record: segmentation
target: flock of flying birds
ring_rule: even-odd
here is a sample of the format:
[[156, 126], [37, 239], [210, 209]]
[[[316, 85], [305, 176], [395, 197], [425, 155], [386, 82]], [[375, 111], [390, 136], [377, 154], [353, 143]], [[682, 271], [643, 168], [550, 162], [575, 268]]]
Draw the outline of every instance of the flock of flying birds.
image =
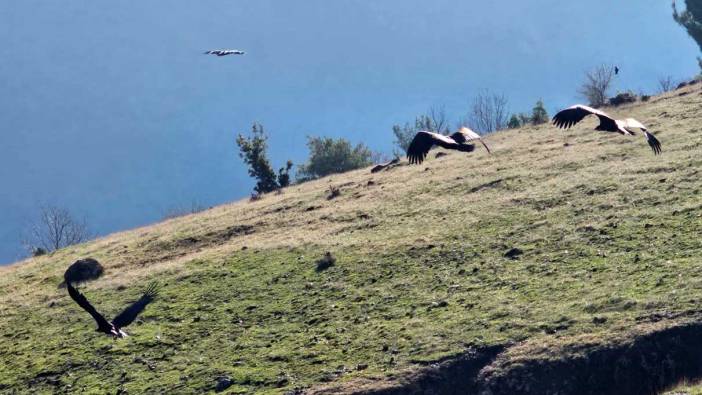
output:
[[[660, 143], [656, 137], [648, 131], [646, 127], [638, 121], [632, 118], [620, 120], [613, 118], [601, 110], [578, 104], [558, 112], [553, 118], [553, 125], [563, 129], [568, 129], [590, 115], [598, 116], [600, 124], [594, 130], [601, 131], [619, 133], [623, 135], [632, 136], [636, 134], [636, 129], [640, 130], [656, 156], [662, 152]], [[152, 282], [141, 297], [126, 308], [110, 322], [90, 304], [85, 296], [80, 293], [72, 284], [67, 271], [64, 276], [69, 295], [77, 304], [91, 315], [98, 325], [97, 331], [120, 339], [128, 335], [121, 329], [132, 323], [136, 318], [158, 295], [156, 284]], [[480, 135], [466, 127], [462, 127], [460, 130], [448, 136], [433, 132], [421, 131], [416, 134], [408, 147], [407, 156], [410, 164], [421, 164], [432, 147], [437, 146], [447, 149], [468, 152], [474, 151], [475, 145], [471, 141], [479, 141], [489, 153], [491, 152]], [[235, 55], [243, 55], [244, 51], [236, 50], [211, 50], [204, 53], [218, 56]]]
[[[598, 131], [613, 132], [631, 136], [636, 135], [638, 128], [656, 156], [662, 152], [661, 145], [658, 139], [640, 122], [632, 118], [620, 120], [613, 118], [603, 111], [583, 105], [578, 104], [558, 112], [553, 118], [553, 125], [563, 129], [568, 129], [588, 116], [593, 115], [598, 116], [600, 124], [594, 129]], [[468, 142], [477, 140], [481, 142], [490, 153], [490, 151], [480, 135], [466, 127], [462, 127], [460, 130], [448, 136], [433, 132], [424, 131], [418, 132], [409, 145], [407, 153], [410, 164], [421, 164], [433, 146], [439, 146], [443, 148], [465, 152], [472, 152], [476, 147]]]

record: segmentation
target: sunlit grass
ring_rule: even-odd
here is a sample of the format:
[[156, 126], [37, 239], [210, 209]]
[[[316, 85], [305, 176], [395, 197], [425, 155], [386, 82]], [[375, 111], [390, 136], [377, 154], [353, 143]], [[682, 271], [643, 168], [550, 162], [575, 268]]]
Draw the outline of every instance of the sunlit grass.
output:
[[[701, 193], [702, 95], [694, 89], [684, 96], [654, 97], [649, 103], [610, 111], [635, 117], [649, 125], [663, 143], [664, 155], [655, 157], [641, 137], [628, 138], [592, 132], [589, 123], [566, 132], [545, 125], [489, 135], [493, 156], [481, 151], [468, 155], [455, 153], [414, 166], [403, 166], [373, 175], [366, 169], [292, 187], [254, 202], [243, 201], [104, 238], [0, 270], [0, 391], [33, 393], [61, 388], [69, 391], [102, 393], [122, 388], [131, 393], [166, 392], [200, 392], [212, 390], [220, 375], [233, 379], [232, 392], [272, 392], [373, 379], [382, 380], [459, 353], [472, 346], [586, 335], [606, 343], [613, 333], [627, 332], [650, 313], [674, 313], [697, 309], [702, 287], [702, 204]], [[75, 260], [89, 256], [100, 260], [107, 273], [81, 289], [105, 315], [113, 316], [155, 278], [161, 283], [161, 295], [127, 331], [131, 336], [118, 342], [93, 331], [95, 323], [58, 288], [64, 269]], [[335, 255], [335, 265], [323, 271], [315, 271], [317, 262], [327, 251]], [[332, 200], [325, 199], [330, 185], [338, 187], [341, 195]], [[503, 256], [512, 247], [523, 251], [515, 260]]]

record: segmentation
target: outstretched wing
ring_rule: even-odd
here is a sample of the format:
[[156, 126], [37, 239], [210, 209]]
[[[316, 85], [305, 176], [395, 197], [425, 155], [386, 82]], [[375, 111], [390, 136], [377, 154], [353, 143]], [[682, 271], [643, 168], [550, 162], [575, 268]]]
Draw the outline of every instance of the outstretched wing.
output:
[[487, 145], [485, 144], [480, 135], [468, 128], [464, 126], [458, 131], [454, 133], [450, 136], [453, 140], [460, 144], [463, 144], [475, 140], [479, 140], [489, 153], [491, 152]]
[[569, 128], [589, 115], [596, 115], [600, 119], [601, 123], [615, 123], [614, 119], [604, 112], [585, 105], [575, 105], [557, 113], [552, 120], [554, 125], [560, 128], [566, 129]]
[[104, 316], [99, 313], [77, 289], [73, 287], [66, 275], [65, 277], [65, 281], [68, 292], [70, 296], [75, 302], [92, 316], [98, 325], [98, 330], [109, 333], [112, 327], [110, 323], [106, 320]]
[[121, 328], [127, 326], [133, 322], [140, 313], [144, 310], [146, 306], [154, 300], [158, 294], [157, 286], [155, 282], [150, 283], [145, 292], [140, 299], [133, 303], [119, 314], [112, 322], [117, 328]]
[[661, 154], [662, 150], [661, 145], [659, 141], [654, 135], [649, 132], [645, 130], [644, 131], [644, 136], [646, 139], [649, 145], [652, 149], [655, 155]]
[[415, 136], [409, 146], [407, 152], [407, 156], [409, 160], [410, 164], [418, 164], [422, 163], [432, 146], [437, 145], [447, 148], [455, 148], [458, 144], [452, 139], [446, 136], [437, 133], [424, 131], [420, 131]]
[[641, 130], [647, 142], [652, 149], [655, 155], [661, 154], [662, 150], [661, 145], [659, 141], [652, 133], [648, 132], [647, 128], [641, 123], [635, 119], [631, 118], [626, 118], [628, 119], [623, 120], [624, 126], [629, 132], [633, 134], [633, 132], [627, 129], [636, 128]]

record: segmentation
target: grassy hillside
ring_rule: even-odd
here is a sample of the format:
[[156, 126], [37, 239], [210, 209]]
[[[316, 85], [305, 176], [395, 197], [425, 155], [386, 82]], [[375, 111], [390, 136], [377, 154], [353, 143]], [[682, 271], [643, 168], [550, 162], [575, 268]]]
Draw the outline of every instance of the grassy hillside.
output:
[[[403, 166], [373, 175], [366, 169], [295, 186], [255, 202], [243, 201], [108, 237], [0, 269], [0, 392], [17, 393], [67, 392], [196, 393], [214, 390], [218, 377], [231, 377], [230, 393], [279, 393], [294, 390], [328, 392], [392, 388], [475, 350], [504, 350], [487, 371], [493, 378], [508, 373], [516, 361], [539, 354], [563, 359], [580, 344], [605, 345], [695, 320], [702, 291], [702, 92], [698, 85], [653, 98], [649, 102], [610, 110], [614, 115], [633, 116], [649, 126], [663, 143], [663, 155], [655, 157], [641, 136], [630, 138], [591, 131], [595, 119], [564, 132], [547, 125], [497, 133], [486, 139], [494, 152], [453, 153], [417, 166]], [[104, 276], [80, 288], [106, 316], [114, 316], [154, 278], [161, 283], [161, 295], [127, 331], [131, 337], [116, 341], [93, 331], [95, 324], [58, 286], [67, 265], [84, 256], [98, 259], [107, 268]], [[336, 257], [335, 266], [317, 272], [316, 263], [327, 251]], [[330, 186], [340, 187], [341, 195], [328, 200]], [[504, 255], [515, 247], [523, 253], [511, 259]]]

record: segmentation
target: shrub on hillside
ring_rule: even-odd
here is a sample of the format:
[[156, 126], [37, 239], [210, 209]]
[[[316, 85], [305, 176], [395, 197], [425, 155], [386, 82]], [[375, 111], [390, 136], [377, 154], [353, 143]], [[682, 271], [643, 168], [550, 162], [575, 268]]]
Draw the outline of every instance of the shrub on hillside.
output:
[[341, 195], [341, 191], [339, 187], [335, 186], [330, 186], [328, 190], [327, 200], [331, 200]]
[[545, 108], [542, 100], [540, 98], [536, 104], [532, 111], [531, 122], [533, 125], [537, 125], [549, 122], [549, 116]]
[[520, 119], [517, 114], [512, 114], [508, 122], [507, 128], [512, 129], [518, 128], [522, 125], [520, 121]]
[[532, 117], [525, 113], [512, 114], [507, 124], [507, 128], [516, 128], [524, 126], [532, 123]]
[[286, 187], [290, 185], [290, 171], [293, 165], [292, 161], [288, 160], [285, 167], [279, 169], [278, 174], [278, 183], [280, 188], [282, 188]]
[[298, 172], [298, 181], [305, 181], [323, 177], [331, 174], [340, 173], [368, 166], [372, 164], [373, 152], [363, 144], [359, 144], [354, 146], [347, 140], [342, 138], [336, 139], [328, 137], [308, 137], [307, 144], [310, 152], [310, 156], [307, 162], [299, 167]]
[[274, 171], [267, 156], [267, 136], [261, 124], [254, 123], [252, 127], [252, 132], [250, 137], [246, 137], [240, 134], [237, 136], [236, 143], [240, 150], [239, 155], [249, 167], [248, 171], [249, 175], [257, 180], [254, 190], [257, 194], [267, 193], [288, 185], [290, 180], [289, 171], [292, 166], [292, 162], [288, 161], [286, 167], [280, 169], [277, 176]]
[[637, 98], [638, 97], [634, 94], [630, 92], [623, 92], [625, 93], [620, 93], [616, 95], [616, 96], [609, 99], [609, 104], [613, 106], [618, 106], [623, 104], [636, 102]]
[[42, 256], [47, 254], [47, 252], [44, 248], [38, 247], [31, 247], [31, 252], [30, 252], [32, 257], [37, 257]]

